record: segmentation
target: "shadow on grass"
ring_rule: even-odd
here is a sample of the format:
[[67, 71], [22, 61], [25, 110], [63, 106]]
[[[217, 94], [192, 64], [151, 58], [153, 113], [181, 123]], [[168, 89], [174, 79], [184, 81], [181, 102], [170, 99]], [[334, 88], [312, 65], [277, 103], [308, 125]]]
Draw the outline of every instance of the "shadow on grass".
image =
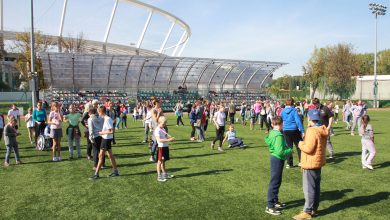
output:
[[211, 175], [215, 175], [222, 174], [222, 173], [232, 171], [232, 169], [224, 169], [220, 170], [211, 170], [202, 172], [186, 174], [182, 175], [175, 176], [178, 178], [185, 178], [199, 176]]
[[[125, 174], [121, 174], [121, 176], [129, 176], [142, 175], [146, 175], [157, 174], [157, 171], [155, 170], [151, 170], [153, 171], [149, 171], [137, 173]], [[188, 169], [188, 167], [181, 167], [177, 168], [171, 168], [167, 169], [167, 173], [168, 171], [170, 174], [174, 174], [172, 173], [177, 172], [183, 170]]]
[[195, 147], [189, 147], [175, 148], [171, 148], [170, 146], [171, 150], [177, 151], [178, 150], [184, 150], [193, 149], [197, 149], [204, 148], [204, 146], [195, 146], [197, 147], [193, 146]]
[[[353, 189], [345, 189], [341, 190], [335, 190], [323, 192], [321, 192], [320, 199], [320, 201], [331, 200], [338, 200], [342, 198], [349, 192], [353, 192]], [[304, 205], [305, 201], [304, 199], [299, 199], [301, 200], [297, 200], [286, 202], [287, 208], [288, 209], [299, 207]]]
[[327, 163], [332, 164], [337, 164], [342, 162], [350, 157], [361, 155], [361, 152], [359, 151], [357, 152], [346, 152], [336, 153], [333, 159], [327, 159]]
[[389, 167], [390, 165], [390, 161], [386, 161], [388, 162], [384, 162], [380, 164], [375, 165], [375, 169], [379, 169]]
[[133, 153], [129, 154], [115, 154], [115, 157], [118, 158], [136, 158], [149, 156], [149, 154], [141, 153]]
[[155, 163], [148, 161], [144, 161], [146, 162], [133, 163], [123, 164], [119, 164], [116, 166], [121, 167], [129, 167], [140, 166], [149, 164], [153, 164]]
[[379, 192], [377, 193], [372, 195], [366, 196], [360, 196], [350, 199], [344, 201], [340, 203], [333, 205], [326, 209], [319, 212], [319, 216], [322, 216], [340, 211], [344, 211], [348, 209], [349, 208], [366, 206], [372, 204], [377, 203], [381, 201], [389, 199], [390, 192]]
[[186, 159], [190, 158], [203, 157], [211, 156], [216, 155], [221, 155], [221, 153], [211, 153], [209, 154], [204, 154], [192, 155], [182, 156], [174, 157], [174, 159]]

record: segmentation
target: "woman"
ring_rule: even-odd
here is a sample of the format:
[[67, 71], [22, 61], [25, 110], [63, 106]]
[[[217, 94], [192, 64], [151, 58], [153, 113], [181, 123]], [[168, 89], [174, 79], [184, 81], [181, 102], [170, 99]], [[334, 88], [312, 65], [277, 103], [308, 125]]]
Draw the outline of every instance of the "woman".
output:
[[[97, 101], [95, 100], [91, 103], [86, 103], [86, 105], [84, 107], [84, 111], [81, 119], [81, 123], [84, 127], [85, 128], [84, 132], [84, 136], [87, 140], [87, 159], [90, 160], [92, 159], [92, 144], [89, 137], [90, 136], [88, 126], [89, 112], [92, 109], [96, 109], [97, 107]], [[96, 108], [94, 108], [94, 105], [96, 105]]]
[[225, 108], [222, 104], [219, 108], [219, 111], [214, 114], [213, 121], [216, 127], [216, 137], [211, 144], [211, 148], [213, 151], [215, 143], [219, 140], [219, 144], [218, 151], [222, 152], [223, 151], [222, 147], [225, 129], [225, 125], [226, 115], [224, 111]]
[[197, 120], [196, 107], [197, 106], [193, 105], [189, 115], [190, 120], [190, 124], [192, 128], [191, 135], [191, 139], [189, 140], [194, 141], [195, 139], [195, 124]]
[[[281, 112], [281, 117], [283, 121], [283, 133], [286, 143], [287, 147], [292, 148], [294, 144], [295, 145], [298, 153], [299, 164], [297, 165], [300, 166], [301, 152], [298, 146], [299, 141], [302, 141], [302, 139], [304, 135], [304, 128], [300, 118], [296, 109], [293, 105], [293, 100], [292, 98], [288, 98], [285, 103], [285, 107]], [[293, 166], [293, 155], [291, 154], [288, 159], [287, 162], [286, 168], [294, 167]]]
[[60, 112], [60, 107], [58, 103], [57, 102], [53, 102], [51, 108], [51, 113], [50, 111], [48, 123], [50, 126], [51, 131], [50, 133], [52, 140], [53, 138], [52, 154], [53, 162], [61, 161], [60, 150], [61, 152], [61, 145], [60, 141], [62, 137], [62, 126], [63, 116]]
[[124, 103], [121, 105], [120, 112], [120, 119], [122, 128], [127, 128], [127, 117], [128, 111], [126, 106]]
[[43, 133], [46, 126], [47, 116], [46, 111], [42, 106], [42, 102], [40, 101], [38, 101], [37, 106], [37, 108], [33, 110], [32, 117], [32, 118], [35, 123], [35, 143], [36, 143], [39, 136], [40, 135]]

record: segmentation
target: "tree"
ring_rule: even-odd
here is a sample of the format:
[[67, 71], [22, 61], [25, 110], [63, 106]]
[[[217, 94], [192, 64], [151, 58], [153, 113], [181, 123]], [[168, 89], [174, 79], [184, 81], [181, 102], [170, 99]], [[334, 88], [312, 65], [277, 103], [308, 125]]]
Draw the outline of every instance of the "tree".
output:
[[314, 95], [316, 91], [320, 84], [321, 80], [326, 74], [326, 73], [327, 52], [326, 48], [321, 48], [319, 49], [315, 48], [313, 53], [311, 57], [305, 66], [302, 67], [304, 79], [308, 81], [310, 84], [312, 88], [312, 92], [310, 95], [310, 99], [314, 98]]
[[328, 47], [328, 56], [326, 65], [327, 79], [327, 84], [329, 88], [329, 92], [332, 94], [337, 94], [341, 98], [348, 98], [354, 93], [355, 89], [355, 80], [353, 80], [353, 76], [359, 75], [358, 64], [355, 53], [353, 51], [353, 46], [349, 44], [339, 44], [332, 47]]
[[378, 52], [378, 60], [377, 73], [383, 75], [390, 75], [390, 49], [386, 49], [388, 50], [383, 50]]
[[74, 38], [70, 35], [66, 38], [60, 37], [59, 40], [59, 46], [63, 52], [68, 53], [81, 53], [85, 51], [86, 46], [86, 42], [84, 39], [83, 33], [82, 32], [78, 34], [76, 38]]

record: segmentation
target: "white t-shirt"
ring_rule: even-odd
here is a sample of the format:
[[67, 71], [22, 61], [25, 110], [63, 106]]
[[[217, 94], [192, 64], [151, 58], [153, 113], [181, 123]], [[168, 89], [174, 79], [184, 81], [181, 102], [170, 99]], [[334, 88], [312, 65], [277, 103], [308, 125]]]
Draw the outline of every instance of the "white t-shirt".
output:
[[[106, 115], [105, 117], [104, 115], [104, 121], [102, 131], [108, 131], [109, 129], [113, 129], [113, 121], [110, 117]], [[103, 139], [113, 139], [113, 134], [103, 134], [105, 135], [101, 135]]]
[[15, 110], [11, 109], [8, 111], [8, 116], [12, 116], [11, 115], [16, 119], [18, 120], [18, 116], [20, 116], [20, 113], [18, 109]]
[[27, 128], [29, 128], [34, 127], [34, 123], [35, 124], [33, 120], [32, 115], [28, 113], [28, 114], [24, 117], [29, 118], [27, 122], [26, 120], [26, 124]]
[[[168, 139], [168, 135], [166, 131], [163, 129], [157, 126], [157, 127], [154, 132], [154, 136], [157, 137], [159, 137], [161, 139]], [[166, 142], [158, 142], [157, 140], [158, 146], [159, 147], [168, 147], [168, 143]]]
[[152, 118], [151, 119], [152, 115], [152, 112], [151, 111], [147, 111], [147, 113], [145, 118], [145, 120], [146, 118], [145, 123], [149, 124], [151, 122]]
[[214, 114], [214, 118], [215, 118], [218, 125], [221, 126], [225, 126], [225, 120], [226, 116], [224, 112], [221, 112], [219, 111]]

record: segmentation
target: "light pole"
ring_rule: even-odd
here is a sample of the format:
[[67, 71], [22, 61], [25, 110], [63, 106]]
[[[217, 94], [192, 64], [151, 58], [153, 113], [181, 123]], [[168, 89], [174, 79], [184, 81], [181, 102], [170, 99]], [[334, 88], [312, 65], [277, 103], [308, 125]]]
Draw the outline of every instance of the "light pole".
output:
[[383, 5], [379, 4], [371, 3], [369, 4], [369, 8], [375, 16], [375, 46], [374, 65], [374, 102], [373, 106], [374, 108], [378, 107], [377, 104], [377, 91], [378, 93], [377, 84], [377, 61], [377, 19], [378, 15], [385, 15], [387, 7]]
[[32, 76], [31, 82], [32, 100], [32, 105], [34, 109], [36, 106], [38, 97], [37, 96], [37, 74], [35, 71], [35, 45], [34, 26], [34, 18], [33, 11], [34, 13], [33, 6], [33, 0], [31, 0], [31, 33], [30, 37], [31, 47], [30, 45], [31, 51], [31, 70], [30, 68], [31, 74], [31, 78]]

